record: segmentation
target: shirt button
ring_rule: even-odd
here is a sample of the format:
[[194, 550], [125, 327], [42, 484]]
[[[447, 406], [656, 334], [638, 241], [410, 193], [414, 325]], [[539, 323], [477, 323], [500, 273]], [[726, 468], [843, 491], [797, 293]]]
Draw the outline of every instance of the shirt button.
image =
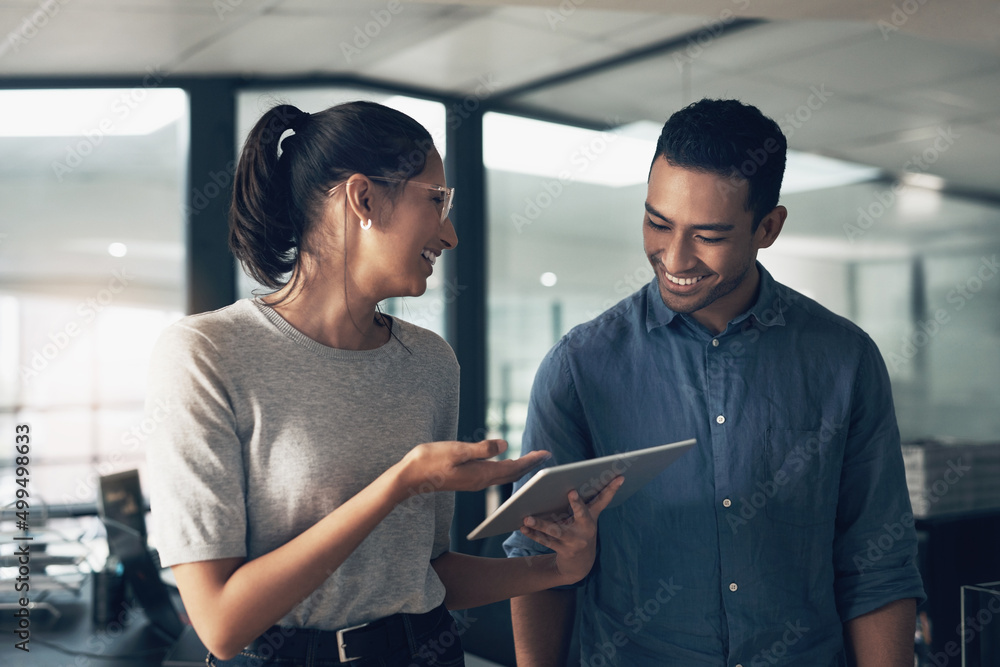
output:
[[717, 338], [712, 340], [712, 346], [714, 347], [718, 347], [720, 344], [719, 340]]
[[731, 506], [732, 502], [729, 498], [727, 498], [722, 501], [723, 506], [727, 508]]
[[725, 423], [725, 417], [722, 415], [720, 415], [716, 417], [716, 422], [721, 425]]
[[730, 591], [734, 592], [737, 591], [738, 587], [736, 583], [734, 582], [735, 583], [731, 583], [729, 586]]

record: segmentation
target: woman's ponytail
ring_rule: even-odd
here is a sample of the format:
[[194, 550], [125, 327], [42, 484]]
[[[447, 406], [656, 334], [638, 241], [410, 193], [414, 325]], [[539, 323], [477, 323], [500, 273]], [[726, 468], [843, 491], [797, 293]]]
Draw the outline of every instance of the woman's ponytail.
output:
[[[281, 288], [283, 276], [293, 269], [296, 259], [296, 249], [300, 242], [304, 222], [291, 205], [288, 159], [279, 159], [279, 140], [284, 132], [293, 128], [301, 128], [308, 114], [291, 105], [279, 105], [265, 113], [248, 135], [235, 173], [229, 231], [230, 247], [249, 275], [261, 284], [273, 288]], [[286, 150], [300, 139], [296, 134], [282, 142]]]

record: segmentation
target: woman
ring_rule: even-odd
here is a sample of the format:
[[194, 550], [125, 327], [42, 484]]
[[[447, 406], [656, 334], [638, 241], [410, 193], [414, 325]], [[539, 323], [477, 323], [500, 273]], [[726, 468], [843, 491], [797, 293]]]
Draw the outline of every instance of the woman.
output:
[[186, 608], [209, 653], [208, 665], [266, 664], [273, 655], [290, 660], [274, 664], [338, 664], [345, 659], [356, 665], [464, 665], [459, 641], [433, 641], [453, 632], [447, 608], [463, 608], [574, 582], [586, 575], [594, 561], [596, 517], [611, 499], [620, 479], [587, 507], [573, 494], [573, 521], [561, 525], [529, 518], [522, 531], [556, 552], [536, 559], [483, 559], [447, 552], [454, 494], [515, 479], [542, 460], [544, 452], [511, 461], [485, 461], [506, 449], [504, 441], [456, 442], [458, 366], [451, 348], [435, 334], [379, 312], [376, 304], [389, 297], [422, 295], [438, 255], [458, 242], [448, 214], [454, 190], [446, 187], [443, 164], [427, 131], [407, 115], [373, 103], [355, 102], [310, 115], [286, 104], [268, 110], [249, 134], [235, 174], [230, 244], [249, 275], [276, 292], [181, 321], [164, 332], [153, 358], [149, 405], [168, 405], [170, 412], [148, 447], [153, 511], [162, 563], [172, 566]]

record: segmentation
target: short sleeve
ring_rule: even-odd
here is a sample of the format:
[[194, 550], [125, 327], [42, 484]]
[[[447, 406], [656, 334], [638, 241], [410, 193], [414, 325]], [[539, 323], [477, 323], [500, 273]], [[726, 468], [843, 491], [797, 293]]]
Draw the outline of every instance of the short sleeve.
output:
[[155, 347], [150, 368], [145, 414], [157, 424], [146, 444], [154, 539], [164, 566], [197, 561], [246, 556], [245, 479], [241, 445], [236, 430], [235, 416], [219, 350], [209, 335], [191, 326], [188, 318], [166, 329]]
[[917, 542], [888, 375], [881, 357], [874, 343], [867, 336], [853, 389], [850, 424], [841, 474], [834, 543], [835, 593], [840, 616], [845, 621], [877, 609], [896, 600], [908, 598], [925, 599], [922, 584], [916, 563]]
[[[522, 441], [522, 455], [538, 450], [549, 451], [552, 455], [546, 466], [558, 465], [593, 457], [592, 446], [583, 411], [572, 375], [569, 362], [569, 338], [564, 338], [543, 360], [536, 374], [531, 391], [525, 429]], [[551, 552], [551, 550], [525, 537], [520, 532], [514, 532], [503, 544], [508, 557], [528, 556]], [[514, 490], [521, 488], [537, 470], [517, 482]]]
[[[454, 380], [451, 384], [452, 391], [448, 392], [442, 396], [439, 409], [440, 417], [435, 420], [436, 430], [434, 435], [435, 440], [444, 441], [455, 440], [457, 436], [460, 389], [460, 376], [459, 367], [452, 350], [448, 347], [448, 367], [453, 370]], [[450, 549], [450, 536], [455, 504], [455, 492], [437, 492], [435, 496], [435, 537], [431, 557], [432, 561]]]

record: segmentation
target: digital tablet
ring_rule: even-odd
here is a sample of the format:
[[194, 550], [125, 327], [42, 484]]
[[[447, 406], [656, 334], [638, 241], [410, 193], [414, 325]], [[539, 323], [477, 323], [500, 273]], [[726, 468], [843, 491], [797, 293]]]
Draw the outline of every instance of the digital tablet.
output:
[[618, 475], [624, 476], [624, 482], [608, 507], [613, 507], [622, 503], [695, 445], [696, 439], [688, 440], [545, 468], [536, 474], [466, 537], [471, 540], [518, 531], [527, 515], [561, 519], [571, 516], [572, 512], [567, 500], [567, 494], [575, 488], [584, 501], [589, 501]]

